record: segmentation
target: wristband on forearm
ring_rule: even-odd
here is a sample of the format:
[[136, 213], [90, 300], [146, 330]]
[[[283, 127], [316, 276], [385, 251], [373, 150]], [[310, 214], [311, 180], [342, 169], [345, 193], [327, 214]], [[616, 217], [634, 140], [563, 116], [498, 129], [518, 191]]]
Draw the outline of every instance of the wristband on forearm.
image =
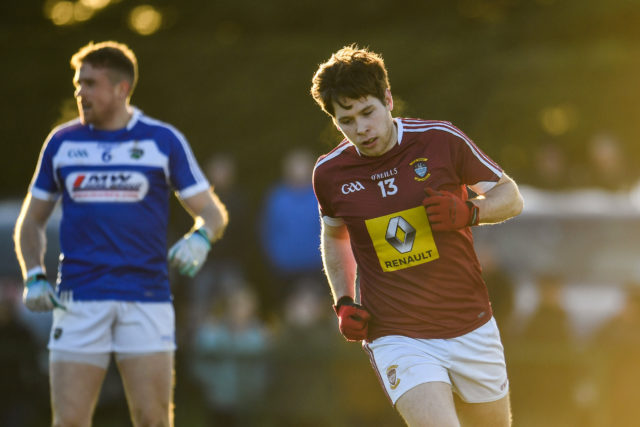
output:
[[41, 266], [37, 266], [37, 267], [32, 268], [27, 271], [25, 281], [25, 285], [29, 285], [39, 280], [47, 280], [47, 278], [43, 268]]
[[209, 244], [210, 247], [212, 243], [212, 242], [205, 228], [203, 227], [197, 228], [194, 232], [198, 234], [206, 240]]
[[479, 207], [473, 203], [469, 201], [464, 202], [466, 203], [469, 208], [470, 212], [470, 216], [468, 226], [474, 226], [478, 225], [479, 221]]
[[353, 298], [349, 296], [344, 296], [340, 298], [339, 298], [335, 305], [337, 307], [344, 305], [353, 304], [354, 302]]

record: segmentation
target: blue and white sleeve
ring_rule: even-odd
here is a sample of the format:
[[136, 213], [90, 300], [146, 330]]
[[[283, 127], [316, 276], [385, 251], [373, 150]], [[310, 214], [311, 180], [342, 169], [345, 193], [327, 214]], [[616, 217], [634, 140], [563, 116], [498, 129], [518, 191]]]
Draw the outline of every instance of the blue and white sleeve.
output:
[[53, 160], [58, 144], [54, 143], [49, 137], [42, 147], [34, 175], [31, 182], [29, 190], [33, 197], [41, 200], [54, 201], [60, 197], [61, 192], [61, 188], [57, 178]]
[[176, 140], [172, 147], [169, 163], [170, 181], [181, 199], [187, 198], [208, 189], [210, 184], [200, 168], [188, 142], [184, 136], [178, 131], [174, 130]]

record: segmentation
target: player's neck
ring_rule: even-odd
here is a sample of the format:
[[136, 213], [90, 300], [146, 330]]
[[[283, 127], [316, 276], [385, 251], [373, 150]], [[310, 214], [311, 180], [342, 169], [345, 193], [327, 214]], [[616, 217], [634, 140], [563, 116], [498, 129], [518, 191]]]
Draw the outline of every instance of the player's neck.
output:
[[127, 104], [122, 107], [115, 112], [111, 118], [102, 123], [93, 125], [96, 130], [103, 130], [110, 131], [117, 130], [125, 128], [131, 119], [133, 115], [133, 108]]
[[398, 143], [398, 133], [397, 126], [395, 120], [391, 119], [392, 123], [390, 135], [387, 145], [386, 149], [384, 151], [381, 155], [385, 154], [393, 149]]

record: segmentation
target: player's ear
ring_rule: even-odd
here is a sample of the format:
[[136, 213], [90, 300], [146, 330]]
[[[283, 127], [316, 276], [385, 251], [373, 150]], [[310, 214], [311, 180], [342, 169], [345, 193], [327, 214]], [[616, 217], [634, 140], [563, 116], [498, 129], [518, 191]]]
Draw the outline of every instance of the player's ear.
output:
[[129, 81], [125, 79], [122, 79], [116, 86], [116, 93], [124, 98], [128, 98], [130, 95], [131, 89], [131, 85]]
[[385, 102], [387, 105], [389, 109], [389, 111], [392, 111], [393, 109], [393, 98], [391, 92], [389, 88], [388, 87], [385, 91]]

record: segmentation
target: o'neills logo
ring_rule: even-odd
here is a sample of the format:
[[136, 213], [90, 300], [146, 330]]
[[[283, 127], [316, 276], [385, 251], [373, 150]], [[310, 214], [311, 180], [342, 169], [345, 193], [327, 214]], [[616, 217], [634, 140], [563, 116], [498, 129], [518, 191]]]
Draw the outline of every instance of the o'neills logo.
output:
[[397, 376], [397, 371], [398, 365], [391, 365], [386, 369], [387, 377], [388, 381], [392, 390], [396, 389], [400, 382], [400, 380]]
[[147, 178], [144, 174], [134, 171], [88, 171], [86, 172], [74, 172], [67, 177], [65, 182], [67, 190], [73, 200], [77, 202], [136, 202], [142, 200], [145, 196], [149, 187], [149, 183]]

